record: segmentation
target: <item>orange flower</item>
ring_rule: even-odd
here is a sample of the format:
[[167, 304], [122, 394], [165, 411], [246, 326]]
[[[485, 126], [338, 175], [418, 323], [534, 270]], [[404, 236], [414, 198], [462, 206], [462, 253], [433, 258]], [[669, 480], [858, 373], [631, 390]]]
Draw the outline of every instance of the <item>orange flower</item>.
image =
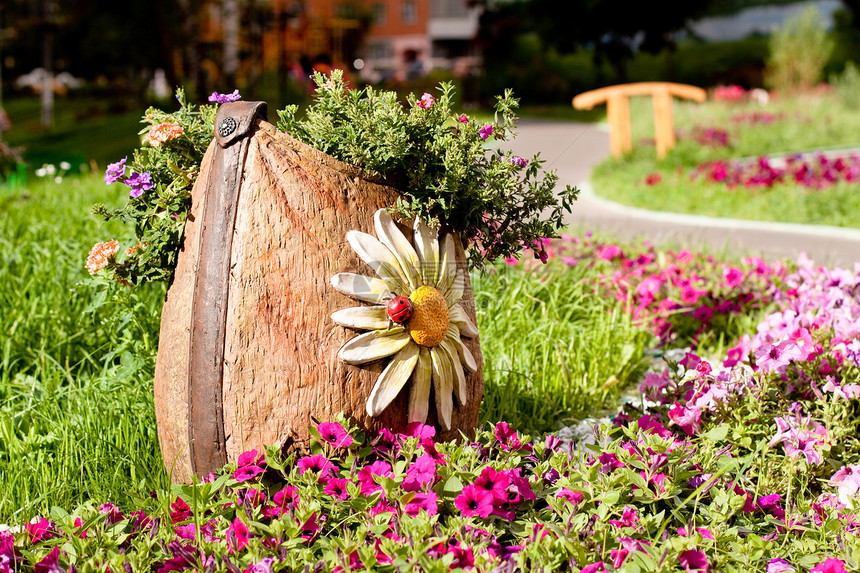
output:
[[176, 123], [164, 122], [152, 127], [145, 138], [154, 148], [169, 140], [177, 138], [183, 133], [183, 128]]
[[138, 249], [139, 249], [143, 250], [148, 244], [149, 243], [145, 243], [139, 242], [126, 250], [126, 256], [132, 256], [136, 254]]
[[108, 265], [111, 258], [114, 258], [119, 249], [119, 242], [114, 240], [102, 243], [96, 243], [90, 251], [85, 265], [90, 274], [93, 275]]

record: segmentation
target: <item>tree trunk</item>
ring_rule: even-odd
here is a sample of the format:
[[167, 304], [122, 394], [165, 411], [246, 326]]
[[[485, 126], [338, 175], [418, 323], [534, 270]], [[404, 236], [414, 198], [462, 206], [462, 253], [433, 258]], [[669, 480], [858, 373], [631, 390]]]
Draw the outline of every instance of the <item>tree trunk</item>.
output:
[[[336, 356], [341, 346], [359, 333], [333, 323], [332, 312], [361, 304], [333, 289], [330, 277], [343, 271], [375, 276], [375, 272], [355, 254], [346, 239], [346, 232], [354, 229], [374, 234], [373, 215], [378, 209], [391, 206], [399, 195], [394, 188], [289, 137], [262, 120], [255, 121], [247, 137], [247, 154], [242, 168], [229, 249], [226, 283], [223, 339], [210, 355], [223, 354], [221, 376], [215, 396], [199, 396], [198, 375], [190, 365], [196, 352], [209, 356], [211, 350], [192, 347], [199, 342], [193, 314], [213, 291], [201, 289], [201, 277], [207, 270], [204, 225], [211, 225], [206, 202], [218, 202], [207, 190], [221, 172], [214, 162], [218, 140], [209, 147], [193, 191], [192, 206], [176, 271], [164, 305], [155, 382], [155, 397], [160, 439], [165, 462], [175, 482], [187, 482], [193, 475], [204, 476], [218, 468], [218, 457], [202, 458], [193, 449], [221, 448], [225, 460], [234, 460], [244, 451], [273, 444], [302, 449], [308, 444], [312, 418], [326, 422], [341, 413], [374, 436], [382, 427], [401, 431], [407, 424], [407, 386], [380, 416], [372, 418], [366, 412], [367, 399], [387, 359], [369, 365], [349, 366]], [[460, 431], [473, 434], [483, 393], [482, 360], [478, 339], [462, 339], [478, 361], [478, 372], [467, 376], [468, 405], [454, 409], [451, 431], [436, 434], [442, 439], [458, 438]], [[474, 302], [468, 275], [462, 305], [474, 322]], [[219, 437], [216, 424], [201, 434], [201, 428], [214, 420], [200, 420], [198, 411], [208, 411], [224, 431]], [[231, 108], [232, 103], [222, 105], [215, 128]], [[466, 269], [463, 248], [458, 245], [457, 264]], [[432, 397], [428, 424], [437, 422]]]

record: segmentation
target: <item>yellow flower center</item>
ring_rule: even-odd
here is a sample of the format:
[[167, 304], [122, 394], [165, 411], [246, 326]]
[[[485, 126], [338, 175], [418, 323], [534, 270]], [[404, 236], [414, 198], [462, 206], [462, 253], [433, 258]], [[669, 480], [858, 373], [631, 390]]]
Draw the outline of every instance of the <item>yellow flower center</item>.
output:
[[410, 335], [417, 344], [427, 347], [434, 347], [441, 343], [447, 333], [449, 322], [449, 311], [445, 299], [437, 289], [427, 286], [421, 286], [412, 293], [409, 297], [414, 307], [412, 316], [406, 325]]

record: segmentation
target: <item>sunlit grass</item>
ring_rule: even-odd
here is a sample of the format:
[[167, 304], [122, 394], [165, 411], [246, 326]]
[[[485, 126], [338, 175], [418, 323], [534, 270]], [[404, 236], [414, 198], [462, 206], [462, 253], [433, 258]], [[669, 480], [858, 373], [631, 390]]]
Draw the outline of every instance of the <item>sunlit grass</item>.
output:
[[552, 431], [564, 424], [593, 415], [615, 403], [621, 389], [642, 374], [644, 350], [651, 341], [651, 336], [633, 325], [621, 306], [594, 294], [584, 281], [584, 271], [577, 268], [569, 269], [555, 263], [550, 268], [533, 271], [506, 268], [484, 276], [473, 276], [479, 328], [484, 359], [485, 397], [482, 412], [483, 421], [507, 421], [515, 427], [541, 432]]

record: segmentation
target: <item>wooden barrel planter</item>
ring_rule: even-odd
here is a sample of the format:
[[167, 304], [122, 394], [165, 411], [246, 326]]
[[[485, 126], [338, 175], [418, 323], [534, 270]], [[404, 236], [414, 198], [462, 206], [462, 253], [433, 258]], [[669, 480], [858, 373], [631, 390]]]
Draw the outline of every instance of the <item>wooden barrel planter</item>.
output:
[[[384, 359], [354, 366], [339, 358], [339, 350], [362, 331], [337, 325], [331, 314], [363, 304], [336, 290], [331, 278], [342, 272], [375, 277], [374, 269], [358, 256], [346, 236], [351, 230], [374, 234], [374, 214], [380, 209], [390, 207], [399, 195], [397, 189], [280, 132], [264, 120], [265, 104], [237, 102], [221, 106], [215, 123], [216, 135], [205, 156], [192, 193], [192, 204], [177, 265], [163, 308], [154, 390], [158, 429], [164, 460], [174, 482], [187, 482], [194, 475], [203, 477], [250, 449], [279, 443], [290, 449], [307, 446], [312, 418], [326, 422], [340, 413], [373, 435], [383, 428], [401, 430], [407, 427], [409, 392], [405, 387], [382, 412], [371, 417], [367, 405], [376, 382], [388, 361]], [[482, 360], [478, 337], [461, 339], [478, 367], [466, 376], [460, 399], [439, 439], [450, 439], [474, 432], [483, 393]], [[464, 271], [462, 308], [474, 323], [474, 305], [462, 245], [456, 240], [456, 266]], [[427, 423], [439, 426], [439, 417], [431, 397]], [[408, 240], [414, 242], [409, 225], [398, 225]]]

